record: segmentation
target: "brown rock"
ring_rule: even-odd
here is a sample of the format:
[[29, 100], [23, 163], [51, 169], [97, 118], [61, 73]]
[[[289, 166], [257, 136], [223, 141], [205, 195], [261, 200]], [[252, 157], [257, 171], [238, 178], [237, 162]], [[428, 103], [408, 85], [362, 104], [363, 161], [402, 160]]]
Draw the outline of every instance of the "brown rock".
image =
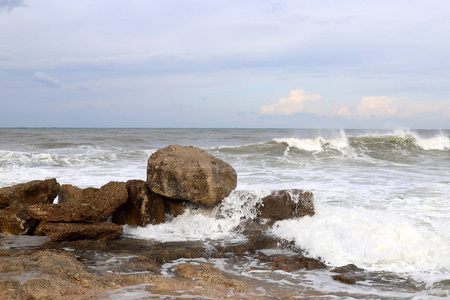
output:
[[248, 289], [248, 287], [245, 283], [240, 281], [227, 279], [222, 273], [219, 269], [215, 268], [208, 264], [203, 263], [201, 264], [185, 263], [177, 266], [177, 275], [187, 278], [199, 278], [214, 286], [223, 286], [235, 288], [239, 292]]
[[188, 207], [188, 209], [197, 209], [201, 206], [199, 204], [187, 201], [177, 200], [172, 199], [163, 197], [164, 201], [165, 213], [175, 216], [182, 215]]
[[229, 193], [237, 186], [237, 175], [234, 169], [227, 163], [217, 158], [198, 148], [191, 146], [184, 147], [179, 145], [171, 145], [152, 154], [148, 161], [147, 176], [147, 181], [152, 191], [160, 195], [170, 198], [180, 200], [185, 200], [209, 206], [214, 205], [230, 194]]
[[58, 196], [58, 204], [73, 204], [86, 203], [86, 199], [87, 199], [94, 193], [99, 190], [96, 188], [89, 187], [91, 188], [82, 189], [72, 185], [62, 185]]
[[32, 205], [28, 207], [27, 211], [30, 216], [36, 219], [48, 221], [59, 222], [69, 222], [90, 221], [94, 221], [98, 219], [97, 213], [98, 211], [92, 205], [86, 204], [43, 204], [39, 205]]
[[19, 280], [4, 276], [0, 276], [0, 299], [5, 300], [27, 300], [28, 298], [26, 294], [23, 290], [20, 284]]
[[116, 208], [127, 201], [128, 194], [125, 182], [110, 182], [99, 189], [91, 190], [85, 194], [86, 198], [81, 201], [81, 199], [63, 204], [49, 204], [33, 205], [28, 208], [28, 213], [32, 215], [34, 218], [46, 221], [67, 222], [77, 222], [81, 221], [92, 222], [99, 222], [106, 221], [109, 216], [113, 213]]
[[277, 256], [272, 259], [272, 263], [271, 265], [272, 269], [281, 270], [285, 270], [283, 271], [290, 272], [295, 271], [301, 269], [313, 270], [320, 269], [324, 269], [328, 267], [322, 262], [320, 260], [303, 256]]
[[333, 279], [342, 283], [349, 284], [355, 284], [356, 282], [357, 281], [353, 278], [343, 275], [333, 275], [332, 277]]
[[38, 221], [30, 216], [27, 212], [28, 205], [37, 204], [52, 203], [59, 191], [60, 187], [55, 178], [42, 181], [33, 181], [26, 183], [0, 189], [0, 209], [0, 223], [0, 233], [11, 234], [26, 234], [36, 226]]
[[9, 206], [17, 206], [37, 204], [52, 203], [58, 194], [60, 189], [59, 183], [54, 178], [41, 181], [39, 180], [28, 182], [29, 183], [20, 184], [9, 187], [0, 188], [0, 208], [5, 208]]
[[262, 218], [266, 218], [274, 220], [279, 220], [309, 215], [314, 215], [313, 196], [312, 192], [300, 190], [301, 189], [294, 189], [290, 190], [286, 190], [274, 191], [269, 195], [263, 198], [256, 208], [258, 212], [258, 216]]
[[163, 223], [165, 218], [164, 207], [164, 202], [162, 197], [150, 191], [148, 185], [145, 181], [137, 180], [131, 180], [126, 183], [128, 194], [128, 200], [118, 208], [117, 208], [113, 214], [113, 222], [117, 224], [127, 224], [137, 226], [145, 226], [148, 224], [154, 224], [152, 225]]
[[49, 223], [44, 224], [42, 231], [53, 241], [64, 241], [89, 239], [102, 240], [106, 240], [115, 239], [123, 230], [122, 226], [112, 223], [96, 223], [92, 224], [80, 223]]

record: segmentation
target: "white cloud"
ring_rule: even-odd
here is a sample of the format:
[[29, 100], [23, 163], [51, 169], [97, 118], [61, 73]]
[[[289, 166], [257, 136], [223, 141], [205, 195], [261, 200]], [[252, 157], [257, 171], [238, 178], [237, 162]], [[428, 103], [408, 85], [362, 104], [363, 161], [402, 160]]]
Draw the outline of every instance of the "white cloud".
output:
[[42, 72], [36, 72], [34, 75], [34, 79], [39, 82], [42, 83], [48, 87], [56, 88], [60, 88], [61, 86], [61, 85], [60, 81]]
[[318, 94], [308, 94], [303, 90], [300, 89], [291, 91], [288, 98], [280, 98], [277, 103], [266, 106], [261, 106], [261, 114], [287, 115], [291, 115], [295, 113], [302, 112], [311, 112], [308, 105], [310, 103], [321, 99], [322, 97]]
[[395, 103], [394, 103], [396, 99], [391, 97], [381, 96], [374, 96], [370, 97], [363, 97], [359, 104], [356, 108], [356, 117], [368, 118], [375, 117], [383, 118], [387, 118], [395, 116], [398, 112]]

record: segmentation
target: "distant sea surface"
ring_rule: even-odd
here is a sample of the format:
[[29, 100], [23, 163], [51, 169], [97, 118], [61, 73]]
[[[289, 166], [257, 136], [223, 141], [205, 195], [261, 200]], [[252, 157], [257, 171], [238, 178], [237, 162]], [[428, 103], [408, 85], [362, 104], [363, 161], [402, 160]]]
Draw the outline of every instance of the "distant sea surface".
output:
[[[367, 270], [397, 274], [416, 282], [415, 288], [401, 286], [366, 283], [352, 286], [338, 284], [320, 271], [305, 273], [280, 273], [276, 282], [268, 276], [244, 271], [245, 266], [226, 266], [226, 262], [221, 263], [221, 267], [260, 281], [267, 280], [266, 285], [282, 284], [285, 289], [308, 289], [330, 297], [377, 299], [441, 299], [450, 293], [450, 130], [306, 130], [284, 129], [0, 129], [0, 187], [55, 177], [60, 184], [70, 184], [82, 187], [99, 187], [111, 181], [146, 180], [147, 159], [157, 150], [172, 144], [197, 146], [232, 165], [238, 173], [238, 190], [261, 195], [271, 190], [298, 188], [313, 191], [315, 198], [316, 216], [276, 222], [272, 234], [292, 241], [307, 251], [308, 255], [321, 259], [331, 266], [339, 266], [352, 263]], [[166, 224], [139, 228], [125, 227], [125, 235], [138, 239], [157, 239], [163, 241], [206, 241], [210, 240], [237, 241], [242, 237], [236, 231], [243, 210], [227, 219], [206, 211], [188, 211]], [[243, 207], [238, 191], [225, 200], [230, 206]]]

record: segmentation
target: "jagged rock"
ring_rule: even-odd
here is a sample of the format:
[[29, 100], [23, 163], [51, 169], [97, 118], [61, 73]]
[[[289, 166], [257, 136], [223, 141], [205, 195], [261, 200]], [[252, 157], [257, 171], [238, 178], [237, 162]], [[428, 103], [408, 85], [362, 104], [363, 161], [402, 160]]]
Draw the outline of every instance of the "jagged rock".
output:
[[97, 191], [98, 191], [98, 188], [89, 187], [89, 188], [82, 189], [72, 185], [69, 185], [65, 184], [67, 185], [62, 185], [58, 196], [58, 204], [73, 204], [86, 203], [86, 199], [88, 199], [91, 195]]
[[262, 218], [266, 218], [274, 220], [280, 220], [308, 215], [314, 215], [313, 195], [312, 192], [300, 190], [301, 189], [293, 189], [289, 190], [274, 191], [269, 195], [263, 198], [259, 204], [257, 204], [256, 208], [258, 212], [258, 216]]
[[27, 212], [28, 207], [33, 204], [39, 204], [52, 203], [59, 191], [60, 186], [55, 179], [50, 179], [46, 180], [40, 181], [37, 180], [26, 183], [3, 188], [0, 189], [0, 209], [0, 223], [0, 233], [11, 234], [26, 234], [38, 224], [38, 221], [30, 216]]
[[128, 194], [128, 200], [114, 211], [112, 221], [117, 224], [125, 224], [137, 226], [145, 226], [152, 223], [153, 225], [163, 223], [165, 219], [164, 206], [164, 201], [162, 197], [150, 191], [148, 184], [144, 181], [138, 180], [131, 180], [126, 183]]
[[196, 147], [189, 146], [172, 145], [159, 150], [152, 154], [148, 161], [147, 176], [147, 181], [152, 191], [160, 195], [170, 198], [180, 200], [185, 200], [209, 206], [214, 205], [230, 194], [230, 192], [236, 188], [237, 182], [237, 175], [233, 167], [221, 160]]
[[164, 198], [164, 201], [165, 213], [174, 216], [182, 215], [186, 210], [187, 209], [192, 209], [196, 210], [201, 206], [197, 203], [187, 201], [170, 199], [171, 198]]
[[43, 226], [42, 231], [53, 241], [64, 241], [89, 239], [100, 240], [106, 240], [115, 239], [123, 230], [122, 226], [112, 223], [95, 223], [91, 224], [83, 223], [53, 223], [49, 222]]
[[125, 182], [109, 182], [109, 183], [94, 191], [88, 192], [82, 203], [80, 203], [50, 204], [33, 205], [27, 208], [28, 213], [35, 218], [46, 221], [67, 222], [77, 222], [81, 221], [94, 222], [99, 222], [106, 221], [109, 216], [113, 213], [116, 208], [127, 201], [128, 193]]

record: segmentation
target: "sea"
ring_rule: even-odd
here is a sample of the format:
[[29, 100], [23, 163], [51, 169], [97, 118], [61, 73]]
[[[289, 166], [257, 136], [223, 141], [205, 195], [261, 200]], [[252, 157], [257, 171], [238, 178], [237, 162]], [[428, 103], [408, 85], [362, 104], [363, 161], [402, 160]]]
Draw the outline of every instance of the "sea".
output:
[[[223, 259], [212, 259], [208, 262], [241, 280], [247, 280], [268, 296], [283, 292], [297, 293], [299, 299], [439, 299], [450, 298], [450, 130], [429, 130], [277, 129], [112, 129], [11, 128], [0, 130], [0, 187], [55, 177], [60, 184], [71, 184], [82, 188], [99, 187], [111, 181], [146, 180], [147, 159], [157, 150], [173, 144], [196, 146], [234, 166], [238, 176], [238, 187], [223, 201], [231, 213], [224, 217], [214, 209], [189, 210], [164, 224], [141, 227], [125, 226], [123, 238], [167, 242], [206, 243], [238, 243], [246, 238], [237, 230], [241, 221], [253, 217], [254, 210], [248, 209], [249, 201], [257, 201], [272, 190], [297, 189], [313, 191], [316, 215], [276, 222], [269, 231], [273, 236], [289, 241], [304, 250], [307, 255], [322, 260], [330, 267], [326, 270], [285, 272], [257, 269], [258, 260], [250, 258], [240, 265]], [[331, 278], [330, 268], [351, 264], [380, 275], [378, 280], [363, 280], [351, 285], [340, 283]], [[105, 299], [155, 299], [143, 287], [136, 287], [105, 295]], [[170, 277], [177, 261], [165, 266], [165, 273]]]

